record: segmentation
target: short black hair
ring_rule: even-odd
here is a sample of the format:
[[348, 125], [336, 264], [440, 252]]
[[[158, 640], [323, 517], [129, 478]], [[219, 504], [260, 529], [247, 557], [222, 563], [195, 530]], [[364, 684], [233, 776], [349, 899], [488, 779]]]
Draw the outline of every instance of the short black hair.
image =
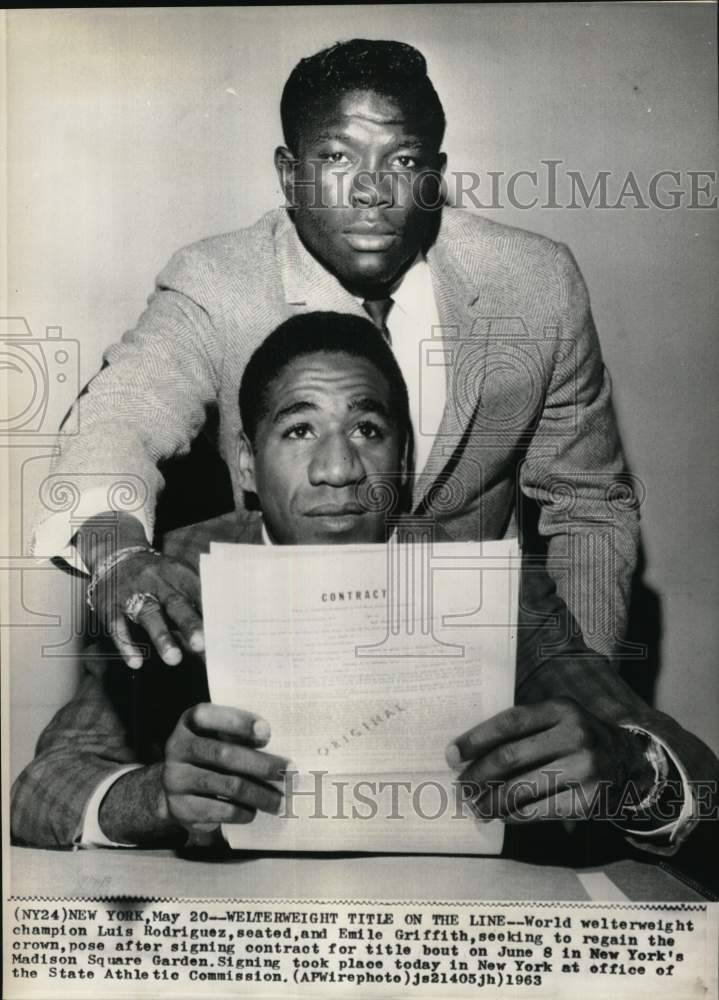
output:
[[240, 414], [243, 430], [254, 447], [258, 423], [267, 412], [269, 390], [272, 383], [291, 362], [298, 358], [318, 352], [343, 353], [363, 358], [373, 363], [388, 382], [390, 412], [408, 443], [408, 462], [411, 462], [412, 432], [407, 386], [393, 352], [377, 327], [368, 319], [354, 315], [327, 311], [316, 311], [293, 316], [279, 325], [260, 345], [251, 356], [243, 373], [239, 393]]
[[354, 39], [336, 44], [300, 61], [293, 69], [284, 87], [280, 109], [285, 142], [293, 153], [297, 153], [303, 124], [345, 94], [355, 90], [370, 90], [395, 100], [422, 124], [424, 134], [438, 150], [443, 139], [446, 121], [442, 104], [427, 74], [427, 65], [424, 56], [412, 46], [396, 41]]

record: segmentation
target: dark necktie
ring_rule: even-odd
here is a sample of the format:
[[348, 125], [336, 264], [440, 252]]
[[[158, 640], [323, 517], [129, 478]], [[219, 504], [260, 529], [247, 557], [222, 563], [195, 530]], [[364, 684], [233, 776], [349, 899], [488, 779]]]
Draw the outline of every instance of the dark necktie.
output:
[[391, 345], [391, 335], [386, 322], [389, 313], [394, 303], [392, 297], [384, 299], [372, 300], [364, 300], [363, 307], [377, 328], [381, 331], [387, 342]]

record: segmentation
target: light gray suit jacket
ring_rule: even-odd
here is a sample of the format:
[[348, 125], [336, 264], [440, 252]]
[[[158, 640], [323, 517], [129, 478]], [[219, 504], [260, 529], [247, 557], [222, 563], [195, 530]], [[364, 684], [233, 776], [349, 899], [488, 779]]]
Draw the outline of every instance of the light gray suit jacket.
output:
[[[413, 488], [414, 506], [432, 509], [448, 535], [456, 540], [497, 538], [523, 530], [521, 496], [539, 502], [539, 532], [548, 541], [548, 567], [590, 645], [606, 653], [625, 628], [629, 586], [636, 559], [638, 520], [612, 409], [609, 377], [604, 367], [583, 278], [567, 248], [541, 236], [500, 225], [465, 211], [445, 208], [438, 236], [427, 255], [440, 321], [448, 384], [447, 405], [434, 447]], [[237, 399], [241, 375], [250, 354], [279, 323], [294, 313], [319, 309], [364, 314], [360, 304], [304, 249], [285, 210], [274, 210], [246, 229], [202, 241], [178, 252], [157, 279], [157, 287], [136, 327], [106, 351], [107, 367], [95, 377], [79, 403], [80, 433], [62, 438], [54, 472], [82, 489], [101, 486], [108, 490], [108, 507], [123, 494], [113, 488], [129, 473], [141, 479], [147, 492], [143, 510], [150, 526], [163, 480], [156, 463], [186, 453], [206, 421], [207, 409], [217, 404], [220, 420], [219, 447], [232, 473], [236, 506], [244, 505], [234, 462], [240, 425]]]

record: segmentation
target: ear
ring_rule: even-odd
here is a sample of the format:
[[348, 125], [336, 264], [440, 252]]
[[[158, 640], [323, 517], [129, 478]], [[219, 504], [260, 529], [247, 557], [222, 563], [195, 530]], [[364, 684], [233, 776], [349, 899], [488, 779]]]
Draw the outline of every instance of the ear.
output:
[[276, 148], [274, 156], [274, 162], [279, 181], [286, 200], [287, 207], [294, 207], [294, 170], [296, 159], [292, 153], [287, 147], [280, 146]]
[[238, 444], [238, 460], [239, 480], [242, 487], [246, 492], [256, 492], [254, 452], [250, 441], [245, 433], [241, 432]]

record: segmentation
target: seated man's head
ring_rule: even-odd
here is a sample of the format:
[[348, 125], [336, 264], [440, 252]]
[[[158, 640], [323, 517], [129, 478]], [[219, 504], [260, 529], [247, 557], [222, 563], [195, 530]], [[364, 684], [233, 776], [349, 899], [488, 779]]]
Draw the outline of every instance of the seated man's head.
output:
[[372, 298], [387, 290], [431, 240], [442, 201], [441, 179], [446, 157], [440, 150], [445, 126], [444, 110], [428, 75], [425, 58], [414, 48], [401, 42], [355, 39], [331, 47], [301, 61], [290, 74], [282, 94], [281, 115], [286, 146], [277, 148], [274, 161], [299, 235], [310, 251], [354, 293]]
[[[412, 451], [412, 434], [406, 385], [391, 350], [373, 323], [360, 317], [328, 312], [316, 312], [291, 317], [270, 334], [250, 358], [241, 382], [239, 401], [243, 429], [239, 453], [240, 482], [245, 490], [257, 494], [266, 527], [273, 540], [281, 544], [310, 544], [384, 541], [386, 515], [401, 505]], [[397, 497], [395, 503], [386, 503], [389, 496]]]

